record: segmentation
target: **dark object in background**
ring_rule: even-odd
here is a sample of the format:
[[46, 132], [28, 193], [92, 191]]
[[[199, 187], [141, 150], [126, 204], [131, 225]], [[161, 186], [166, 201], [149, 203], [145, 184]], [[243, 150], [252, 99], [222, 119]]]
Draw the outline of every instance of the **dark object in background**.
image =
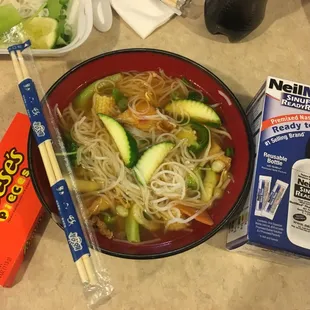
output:
[[264, 18], [267, 0], [206, 0], [204, 8], [205, 23], [208, 30], [211, 34], [221, 34], [226, 35], [231, 42], [239, 41], [245, 37], [260, 25]]

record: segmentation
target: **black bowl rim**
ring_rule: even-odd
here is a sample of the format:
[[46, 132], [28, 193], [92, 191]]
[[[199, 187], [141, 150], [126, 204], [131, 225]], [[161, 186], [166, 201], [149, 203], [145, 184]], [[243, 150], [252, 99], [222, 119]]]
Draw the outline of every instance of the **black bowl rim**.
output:
[[[58, 85], [70, 75], [83, 66], [96, 60], [110, 55], [143, 52], [148, 52], [161, 54], [177, 58], [191, 64], [210, 76], [219, 83], [232, 98], [233, 98], [235, 107], [237, 108], [243, 121], [248, 138], [249, 159], [248, 168], [248, 172], [243, 189], [239, 195], [236, 202], [223, 220], [211, 231], [203, 237], [196, 241], [177, 249], [156, 254], [127, 254], [115, 252], [100, 248], [101, 253], [120, 258], [143, 260], [148, 259], [155, 259], [167, 257], [182, 253], [191, 249], [201, 244], [209, 239], [223, 228], [245, 201], [247, 197], [250, 187], [254, 170], [254, 158], [255, 160], [254, 145], [251, 130], [244, 111], [239, 101], [226, 84], [219, 79], [216, 75], [200, 64], [188, 58], [175, 53], [163, 50], [150, 48], [127, 48], [103, 53], [88, 59], [80, 63], [72, 68], [63, 75], [49, 88], [42, 101], [43, 103]], [[30, 175], [36, 193], [42, 204], [49, 213], [53, 214], [40, 191], [39, 185], [34, 175], [32, 156], [31, 150], [32, 144], [32, 131], [30, 128], [28, 139], [28, 155]], [[53, 217], [52, 217], [59, 227], [63, 228], [61, 224], [56, 222]]]

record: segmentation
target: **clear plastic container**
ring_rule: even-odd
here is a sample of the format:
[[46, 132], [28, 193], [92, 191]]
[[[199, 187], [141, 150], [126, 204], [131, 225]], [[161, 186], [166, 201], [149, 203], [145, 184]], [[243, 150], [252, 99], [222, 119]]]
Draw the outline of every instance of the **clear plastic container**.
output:
[[[56, 49], [35, 49], [31, 51], [34, 56], [49, 57], [58, 57], [63, 55], [75, 49], [81, 45], [86, 41], [90, 34], [93, 26], [93, 21], [92, 4], [91, 0], [80, 0], [80, 4], [79, 15], [77, 21], [77, 32], [74, 38], [71, 43], [64, 47]], [[8, 54], [7, 48], [0, 48], [0, 55]]]

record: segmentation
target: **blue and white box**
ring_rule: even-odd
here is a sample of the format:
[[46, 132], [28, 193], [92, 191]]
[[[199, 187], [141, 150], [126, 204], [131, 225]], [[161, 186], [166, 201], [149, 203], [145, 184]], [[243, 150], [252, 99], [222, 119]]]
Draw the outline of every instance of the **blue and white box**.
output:
[[256, 148], [256, 156], [255, 171], [252, 182], [252, 186], [246, 203], [240, 214], [230, 222], [226, 248], [249, 254], [256, 254], [270, 258], [270, 253], [303, 258], [310, 258], [310, 86], [269, 76], [266, 82], [252, 101], [247, 110], [247, 116], [251, 126]]

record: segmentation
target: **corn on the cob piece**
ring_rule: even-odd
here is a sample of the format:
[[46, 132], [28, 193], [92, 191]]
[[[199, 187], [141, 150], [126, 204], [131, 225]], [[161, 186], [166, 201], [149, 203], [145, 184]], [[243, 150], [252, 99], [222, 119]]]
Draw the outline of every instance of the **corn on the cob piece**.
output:
[[98, 114], [99, 113], [114, 117], [118, 114], [118, 110], [117, 106], [113, 97], [107, 96], [102, 96], [97, 93], [96, 92], [93, 96], [93, 108], [96, 114], [97, 113]]

